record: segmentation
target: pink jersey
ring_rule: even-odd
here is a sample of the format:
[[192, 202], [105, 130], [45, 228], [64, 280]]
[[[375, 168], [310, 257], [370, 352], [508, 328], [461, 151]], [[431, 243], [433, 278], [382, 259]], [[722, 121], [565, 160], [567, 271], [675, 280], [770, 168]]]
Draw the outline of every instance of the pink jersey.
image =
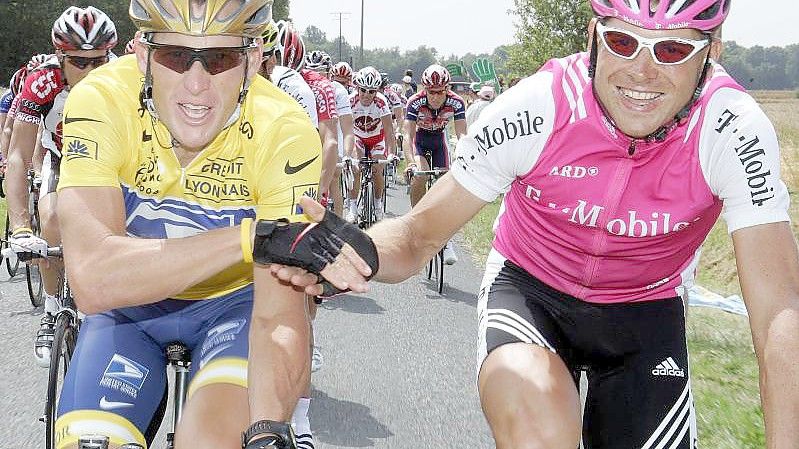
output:
[[42, 135], [42, 145], [60, 158], [61, 152], [62, 122], [63, 109], [68, 92], [64, 75], [56, 58], [53, 56], [27, 76], [24, 87], [12, 104], [13, 117], [17, 120], [38, 125], [42, 121], [45, 129]]
[[453, 175], [467, 190], [487, 202], [506, 192], [493, 246], [499, 253], [550, 286], [585, 301], [603, 303], [661, 299], [681, 295], [693, 282], [700, 246], [721, 213], [730, 233], [745, 227], [788, 220], [788, 192], [780, 177], [780, 153], [774, 129], [755, 101], [717, 64], [689, 116], [661, 142], [632, 141], [611, 124], [596, 101], [587, 71], [587, 54], [579, 54], [550, 62], [489, 105], [457, 146]]
[[319, 122], [338, 118], [336, 110], [336, 93], [331, 81], [322, 75], [312, 70], [303, 69], [299, 72], [303, 78], [311, 88], [315, 95]]
[[353, 119], [353, 127], [354, 135], [359, 138], [368, 138], [378, 136], [383, 136], [384, 132], [381, 118], [392, 115], [389, 107], [387, 99], [380, 93], [376, 93], [371, 104], [366, 106], [361, 103], [359, 91], [355, 91], [349, 98], [352, 109]]

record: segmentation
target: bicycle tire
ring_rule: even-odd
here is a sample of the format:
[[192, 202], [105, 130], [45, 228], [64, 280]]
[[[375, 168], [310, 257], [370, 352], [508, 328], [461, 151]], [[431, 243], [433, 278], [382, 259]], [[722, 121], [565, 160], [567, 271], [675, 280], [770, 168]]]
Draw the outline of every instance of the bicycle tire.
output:
[[365, 224], [364, 228], [369, 228], [374, 224], [376, 220], [374, 206], [374, 189], [371, 181], [366, 187], [365, 196], [366, 197], [364, 206]]
[[431, 259], [428, 261], [427, 268], [427, 279], [430, 280], [432, 279], [434, 263], [434, 261], [435, 260]]
[[[25, 266], [26, 268], [26, 280], [30, 301], [33, 307], [40, 307], [43, 303], [43, 283], [40, 270], [38, 264], [27, 263]], [[38, 208], [35, 208], [34, 213], [31, 217], [31, 225], [34, 235], [39, 236], [40, 232]]]
[[47, 396], [46, 400], [44, 421], [46, 426], [46, 449], [55, 449], [55, 423], [60, 392], [65, 377], [75, 348], [77, 337], [76, 327], [73, 322], [72, 316], [68, 313], [60, 313], [56, 320], [48, 377]]
[[442, 294], [443, 290], [444, 280], [444, 265], [445, 267], [443, 249], [437, 253], [436, 258], [436, 264], [438, 269], [437, 271], [438, 293]]
[[[5, 258], [5, 264], [9, 277], [13, 277], [17, 274], [19, 267], [19, 259], [15, 258], [13, 264], [10, 258]], [[6, 218], [4, 236], [3, 241], [0, 245], [0, 250], [9, 247], [8, 241], [10, 237], [11, 233], [10, 226], [10, 219], [7, 213]], [[2, 253], [0, 253], [0, 260], [4, 259], [3, 258]]]

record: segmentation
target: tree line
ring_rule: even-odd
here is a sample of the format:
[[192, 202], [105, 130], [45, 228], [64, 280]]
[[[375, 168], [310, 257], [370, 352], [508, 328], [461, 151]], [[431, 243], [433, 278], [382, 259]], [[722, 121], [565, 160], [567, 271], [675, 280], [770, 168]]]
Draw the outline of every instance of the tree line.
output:
[[[76, 2], [75, 0], [0, 0], [0, 17], [4, 23], [0, 30], [0, 85], [6, 85], [10, 76], [34, 54], [43, 53], [52, 53], [51, 28], [56, 19], [70, 6], [74, 5], [83, 7], [87, 6], [87, 1]], [[103, 11], [114, 21], [120, 41], [114, 51], [121, 54], [127, 41], [133, 37], [136, 30], [128, 14], [129, 0], [91, 0], [89, 3]], [[289, 18], [290, 0], [275, 0], [273, 7], [273, 15], [276, 20]]]
[[[337, 36], [330, 38], [316, 26], [311, 25], [302, 32], [308, 50], [325, 50], [335, 60], [349, 61], [355, 69], [370, 64], [388, 73], [392, 80], [399, 81], [407, 69], [413, 70], [416, 80], [426, 67], [433, 63], [461, 65], [468, 68], [477, 58], [487, 58], [493, 61], [498, 74], [506, 80], [532, 74], [548, 59], [584, 50], [587, 42], [586, 26], [592, 14], [586, 0], [514, 0], [514, 8], [509, 12], [515, 16], [516, 30], [513, 44], [498, 47], [490, 54], [443, 55], [433, 46], [421, 46], [412, 50], [401, 50], [397, 47], [373, 49], [364, 49], [362, 60], [360, 48]], [[5, 84], [8, 77], [33, 54], [52, 52], [49, 30], [53, 22], [75, 0], [0, 0], [0, 14], [5, 24], [0, 31], [0, 84]], [[799, 43], [783, 47], [744, 47], [732, 42], [726, 42], [721, 62], [732, 76], [747, 89], [799, 89]], [[116, 52], [121, 51], [127, 40], [133, 37], [135, 29], [128, 17], [128, 0], [93, 0], [92, 4], [105, 12], [116, 22], [120, 42]], [[276, 20], [290, 18], [290, 0], [275, 0], [273, 11]]]

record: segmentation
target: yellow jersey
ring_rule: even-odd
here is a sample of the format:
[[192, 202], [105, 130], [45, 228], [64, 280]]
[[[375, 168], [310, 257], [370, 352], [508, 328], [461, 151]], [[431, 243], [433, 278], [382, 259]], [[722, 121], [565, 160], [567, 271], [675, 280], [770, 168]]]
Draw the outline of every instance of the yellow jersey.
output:
[[[153, 119], [140, 100], [143, 80], [135, 55], [122, 57], [93, 71], [72, 89], [65, 105], [63, 123], [63, 152], [58, 190], [74, 187], [118, 187], [124, 199], [128, 236], [159, 239], [188, 237], [212, 229], [237, 225], [246, 217], [265, 219], [287, 218], [292, 221], [307, 220], [297, 203], [302, 195], [316, 197], [322, 163], [320, 137], [303, 109], [292, 98], [260, 76], [253, 81], [236, 122], [225, 129], [183, 168], [171, 147], [171, 135], [162, 123]], [[242, 262], [221, 272], [177, 295], [178, 299], [203, 299], [223, 296], [252, 282], [252, 265]]]

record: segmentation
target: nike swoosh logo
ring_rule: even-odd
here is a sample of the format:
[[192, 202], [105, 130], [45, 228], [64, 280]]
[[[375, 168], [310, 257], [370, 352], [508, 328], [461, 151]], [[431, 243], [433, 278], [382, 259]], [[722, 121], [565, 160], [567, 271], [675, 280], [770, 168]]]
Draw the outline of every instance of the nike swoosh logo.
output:
[[129, 407], [133, 407], [134, 404], [125, 402], [108, 401], [104, 395], [100, 400], [99, 405], [101, 409], [106, 410], [112, 410], [116, 409]]
[[89, 118], [79, 117], [66, 117], [62, 120], [64, 124], [68, 124], [76, 122], [94, 122], [101, 123], [101, 121], [99, 120]]
[[291, 175], [296, 173], [300, 171], [305, 168], [316, 160], [319, 156], [317, 155], [316, 157], [301, 164], [296, 166], [291, 166], [289, 161], [287, 161], [284, 170], [286, 174]]

